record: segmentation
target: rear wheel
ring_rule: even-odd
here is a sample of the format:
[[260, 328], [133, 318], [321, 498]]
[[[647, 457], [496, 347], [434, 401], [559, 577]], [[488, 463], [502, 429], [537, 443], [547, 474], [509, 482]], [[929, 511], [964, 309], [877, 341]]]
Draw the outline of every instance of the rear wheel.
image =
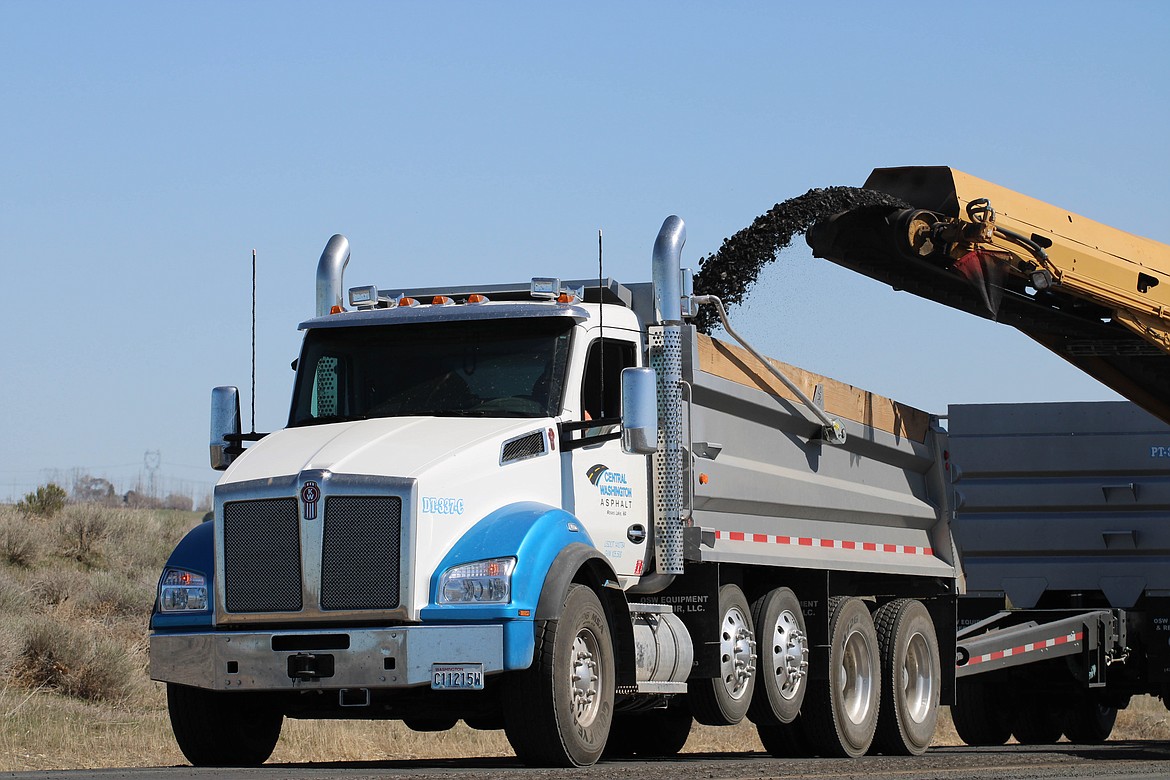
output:
[[585, 586], [574, 584], [568, 589], [561, 618], [538, 623], [533, 665], [527, 670], [516, 673], [513, 685], [504, 699], [504, 724], [507, 737], [518, 757], [528, 766], [590, 766], [600, 757], [608, 736], [613, 715], [615, 683], [615, 665], [610, 631], [605, 613], [596, 594]]
[[807, 693], [800, 720], [811, 744], [819, 755], [830, 757], [859, 757], [868, 751], [876, 731], [881, 688], [878, 642], [872, 618], [866, 604], [858, 598], [833, 597], [829, 603], [830, 641], [828, 679], [821, 681]]
[[805, 624], [799, 601], [789, 588], [777, 588], [755, 601], [752, 606], [752, 616], [757, 632], [757, 680], [748, 715], [757, 724], [779, 723], [790, 724], [799, 713], [806, 689], [805, 680], [808, 668], [808, 651]]
[[269, 758], [279, 738], [284, 716], [262, 695], [240, 692], [220, 692], [167, 683], [168, 710], [173, 731], [181, 751], [192, 765], [216, 767], [233, 766], [258, 766]]
[[951, 708], [952, 720], [959, 737], [969, 746], [1000, 746], [1007, 742], [1012, 733], [1007, 697], [995, 683], [977, 679], [958, 679], [956, 690], [956, 702]]
[[760, 723], [756, 725], [757, 733], [763, 746], [772, 756], [780, 758], [792, 758], [813, 756], [816, 752], [811, 745], [808, 738], [805, 734], [800, 718], [790, 723]]
[[876, 612], [875, 619], [882, 669], [882, 693], [876, 744], [881, 753], [895, 755], [918, 755], [924, 753], [932, 741], [937, 721], [941, 684], [941, 671], [937, 638], [930, 615], [922, 603], [914, 600], [898, 600], [885, 605]]
[[720, 726], [738, 724], [746, 714], [751, 701], [755, 683], [755, 636], [751, 620], [751, 612], [742, 590], [735, 584], [725, 584], [719, 590], [719, 613], [721, 617], [719, 638], [720, 676], [716, 678], [692, 680], [688, 686], [688, 698], [695, 720], [705, 725]]
[[646, 758], [665, 758], [677, 755], [683, 748], [689, 736], [693, 722], [691, 714], [685, 706], [672, 705], [666, 708], [645, 711], [623, 712], [615, 714], [609, 737], [604, 754], [606, 758], [625, 758], [635, 756]]

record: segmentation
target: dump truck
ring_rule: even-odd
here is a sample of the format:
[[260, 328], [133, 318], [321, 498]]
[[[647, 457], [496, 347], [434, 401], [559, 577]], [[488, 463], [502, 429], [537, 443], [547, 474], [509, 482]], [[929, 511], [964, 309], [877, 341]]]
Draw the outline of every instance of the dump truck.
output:
[[959, 600], [958, 696], [951, 713], [959, 736], [970, 745], [1003, 745], [1011, 735], [1024, 744], [1054, 743], [1063, 733], [1073, 742], [1101, 742], [1109, 736], [1118, 712], [1135, 695], [1148, 694], [1164, 698], [1170, 693], [1170, 527], [1170, 427], [1130, 402], [1091, 402], [951, 405], [947, 423], [955, 492], [953, 530], [963, 561], [967, 592]]
[[[212, 390], [211, 461], [223, 474], [215, 489], [213, 518], [194, 528], [177, 546], [161, 575], [150, 633], [150, 677], [166, 683], [171, 726], [183, 754], [195, 765], [252, 765], [267, 760], [287, 718], [397, 719], [422, 732], [449, 729], [460, 720], [475, 729], [503, 729], [520, 760], [532, 766], [585, 766], [607, 756], [668, 756], [682, 749], [693, 722], [728, 726], [749, 717], [772, 752], [843, 756], [922, 753], [931, 742], [939, 706], [954, 697], [955, 610], [961, 579], [952, 535], [946, 434], [929, 414], [762, 356], [736, 334], [719, 300], [693, 292], [680, 262], [686, 228], [673, 216], [661, 228], [652, 251], [652, 283], [537, 278], [525, 283], [412, 289], [343, 285], [350, 247], [344, 236], [330, 238], [317, 266], [315, 316], [305, 321], [287, 428], [267, 434], [241, 432], [237, 389]], [[687, 319], [700, 306], [716, 306], [735, 345], [699, 334]]]

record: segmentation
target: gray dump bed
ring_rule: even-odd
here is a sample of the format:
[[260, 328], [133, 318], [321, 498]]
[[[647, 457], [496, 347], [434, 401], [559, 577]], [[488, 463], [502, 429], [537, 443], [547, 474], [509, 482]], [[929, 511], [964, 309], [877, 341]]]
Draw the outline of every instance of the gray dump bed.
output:
[[701, 560], [741, 562], [800, 568], [920, 576], [952, 581], [955, 575], [953, 547], [947, 522], [946, 482], [941, 453], [945, 439], [926, 413], [827, 378], [777, 363], [811, 397], [819, 392], [829, 413], [844, 423], [848, 436], [843, 446], [819, 441], [820, 423], [750, 353], [726, 343], [700, 336], [691, 348], [685, 374], [693, 396], [690, 425], [695, 461], [693, 515], [695, 524], [715, 531], [714, 543], [700, 549]]
[[1110, 607], [1131, 608], [1143, 591], [1170, 590], [1170, 427], [1129, 402], [1073, 403], [954, 405], [949, 408], [949, 442], [957, 511], [952, 530], [965, 568], [968, 595], [1006, 593], [1014, 607], [1032, 608], [1046, 591], [1098, 593]]

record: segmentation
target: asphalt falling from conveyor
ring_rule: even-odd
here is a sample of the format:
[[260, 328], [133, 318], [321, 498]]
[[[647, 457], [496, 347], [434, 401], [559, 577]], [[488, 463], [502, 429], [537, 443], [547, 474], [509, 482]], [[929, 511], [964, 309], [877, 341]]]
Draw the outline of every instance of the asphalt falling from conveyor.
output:
[[[720, 298], [728, 309], [743, 302], [766, 264], [775, 260], [780, 251], [788, 247], [795, 235], [803, 234], [814, 224], [835, 214], [857, 208], [871, 206], [908, 207], [903, 201], [879, 191], [839, 186], [813, 189], [802, 195], [777, 204], [764, 214], [755, 219], [750, 226], [725, 239], [718, 251], [701, 259], [700, 269], [694, 278], [695, 293], [714, 295]], [[719, 322], [713, 306], [701, 307], [693, 321], [700, 331], [708, 334]]]

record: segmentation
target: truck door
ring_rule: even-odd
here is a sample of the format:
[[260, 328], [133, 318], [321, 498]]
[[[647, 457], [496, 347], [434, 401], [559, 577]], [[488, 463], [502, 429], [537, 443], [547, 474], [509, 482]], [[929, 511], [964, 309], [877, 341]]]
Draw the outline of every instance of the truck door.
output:
[[605, 338], [592, 341], [588, 348], [580, 390], [583, 422], [596, 421], [600, 424], [580, 431], [580, 438], [596, 442], [567, 451], [565, 458], [569, 474], [565, 475], [566, 505], [582, 522], [600, 551], [609, 559], [617, 575], [641, 576], [647, 558], [649, 497], [648, 492], [648, 457], [623, 453], [620, 438], [613, 438], [620, 428], [612, 422], [620, 415], [621, 369], [638, 366], [639, 345], [634, 334], [627, 338], [609, 335], [615, 331], [607, 329]]

